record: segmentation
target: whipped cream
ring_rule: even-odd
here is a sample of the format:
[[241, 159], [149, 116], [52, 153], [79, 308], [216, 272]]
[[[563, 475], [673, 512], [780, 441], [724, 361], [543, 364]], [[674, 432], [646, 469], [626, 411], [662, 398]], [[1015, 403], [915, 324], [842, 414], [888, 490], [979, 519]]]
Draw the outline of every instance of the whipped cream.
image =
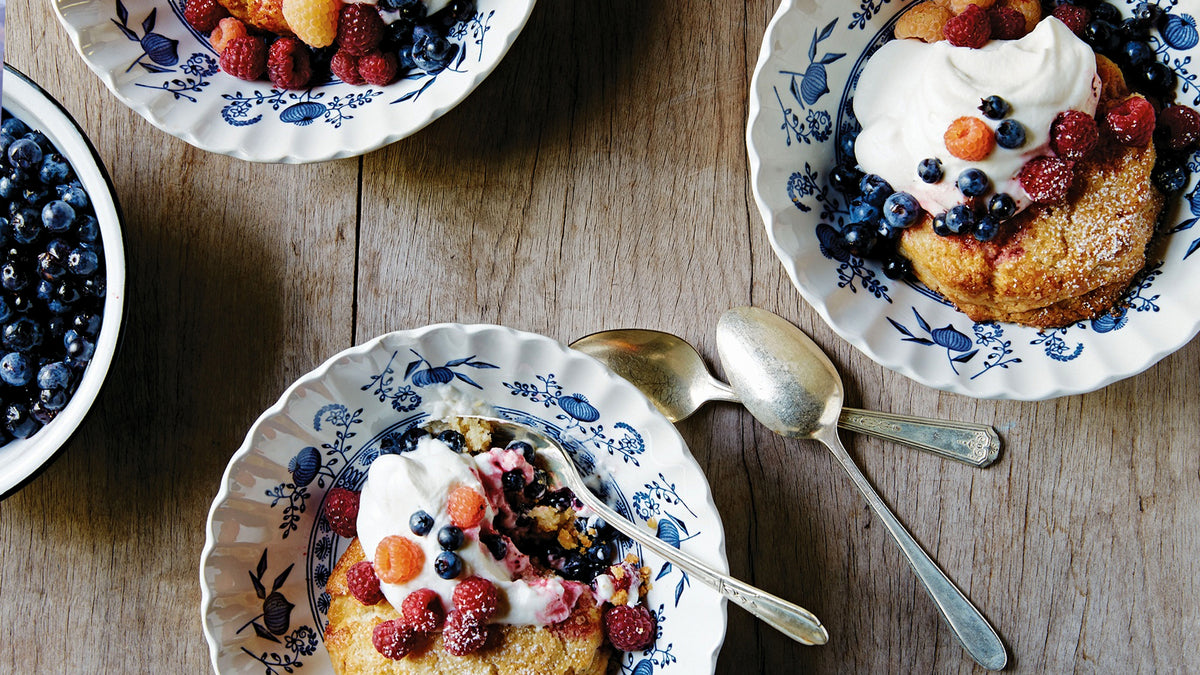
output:
[[[1015, 177], [1025, 163], [1036, 156], [1049, 154], [1049, 126], [1060, 112], [1074, 109], [1094, 116], [1101, 88], [1093, 50], [1057, 19], [1050, 16], [1022, 39], [1010, 41], [993, 40], [980, 49], [953, 46], [945, 41], [929, 44], [916, 40], [901, 39], [888, 42], [871, 57], [858, 79], [853, 110], [863, 128], [855, 144], [856, 159], [863, 171], [883, 176], [895, 190], [911, 193], [930, 214], [937, 214], [966, 201], [955, 185], [958, 175], [967, 168], [979, 168], [991, 179], [993, 191], [1009, 193], [1021, 210], [1031, 202]], [[1024, 125], [1027, 141], [1017, 149], [996, 148], [983, 161], [969, 162], [952, 156], [945, 146], [943, 135], [953, 120], [966, 116], [981, 119], [994, 130], [1002, 120], [986, 119], [978, 108], [983, 97], [998, 95], [1012, 105], [1008, 117]], [[936, 184], [925, 184], [916, 173], [922, 159], [937, 157], [942, 162], [943, 178]]]
[[[452, 607], [452, 593], [459, 580], [474, 575], [490, 579], [506, 598], [493, 622], [520, 625], [543, 625], [560, 621], [568, 617], [579, 595], [590, 590], [585, 585], [555, 577], [537, 577], [528, 560], [507, 537], [508, 551], [504, 560], [496, 560], [478, 538], [482, 527], [489, 531], [496, 512], [492, 505], [504, 501], [495, 499], [504, 467], [513, 465], [519, 452], [497, 449], [474, 456], [456, 453], [445, 443], [432, 437], [422, 437], [412, 452], [380, 456], [372, 463], [361, 496], [357, 525], [359, 538], [367, 559], [373, 562], [378, 544], [388, 535], [402, 535], [418, 544], [425, 553], [425, 563], [417, 577], [404, 584], [381, 583], [383, 595], [397, 609], [409, 592], [426, 587], [438, 593], [447, 609]], [[434, 570], [434, 562], [441, 549], [437, 541], [437, 531], [451, 523], [445, 507], [449, 493], [458, 486], [467, 486], [489, 497], [484, 519], [479, 526], [464, 530], [464, 543], [457, 552], [463, 563], [463, 570], [457, 579], [441, 579]], [[433, 529], [425, 536], [414, 535], [409, 526], [410, 515], [421, 509], [434, 517]]]

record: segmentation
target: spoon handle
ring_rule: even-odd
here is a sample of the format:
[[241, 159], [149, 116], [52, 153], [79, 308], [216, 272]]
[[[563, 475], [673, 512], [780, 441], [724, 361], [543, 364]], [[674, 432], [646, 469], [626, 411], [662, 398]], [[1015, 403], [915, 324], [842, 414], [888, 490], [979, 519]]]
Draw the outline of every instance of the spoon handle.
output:
[[989, 670], [1002, 670], [1007, 662], [1007, 652], [996, 632], [979, 611], [918, 544], [898, 520], [856, 465], [842, 445], [835, 429], [828, 429], [817, 438], [828, 447], [898, 544], [941, 615], [963, 647], [978, 664]]
[[842, 411], [837, 424], [842, 428], [903, 444], [978, 467], [985, 467], [996, 461], [1000, 448], [1000, 440], [996, 430], [987, 425], [864, 410], [846, 407]]
[[563, 451], [557, 447], [547, 451], [560, 456], [549, 458], [556, 474], [564, 480], [575, 496], [611, 526], [717, 591], [725, 597], [791, 638], [806, 645], [818, 645], [827, 643], [828, 634], [818, 618], [808, 611], [796, 605], [716, 570], [694, 557], [664, 542], [619, 514], [604, 502], [592, 494], [578, 473], [570, 466], [561, 465], [563, 461], [570, 462]]

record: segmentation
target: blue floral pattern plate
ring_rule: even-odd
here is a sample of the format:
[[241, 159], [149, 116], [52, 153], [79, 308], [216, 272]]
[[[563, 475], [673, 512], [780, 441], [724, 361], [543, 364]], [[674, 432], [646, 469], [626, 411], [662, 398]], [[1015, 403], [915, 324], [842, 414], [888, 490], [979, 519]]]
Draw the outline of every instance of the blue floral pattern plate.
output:
[[348, 85], [336, 80], [303, 90], [280, 90], [267, 81], [247, 82], [218, 71], [217, 56], [206, 36], [192, 29], [183, 19], [183, 0], [54, 0], [57, 13], [82, 58], [122, 102], [161, 129], [197, 147], [251, 161], [302, 163], [357, 156], [413, 134], [457, 105], [495, 68], [527, 21], [535, 0], [478, 0], [475, 15], [454, 28], [449, 38], [459, 46], [457, 58], [445, 69], [432, 75], [416, 72], [386, 87]]
[[[848, 204], [828, 183], [829, 171], [848, 153], [848, 140], [857, 128], [851, 106], [856, 78], [868, 56], [891, 37], [894, 22], [914, 2], [882, 0], [820, 0], [803, 3], [784, 0], [767, 29], [752, 83], [747, 140], [754, 195], [774, 249], [802, 296], [838, 334], [879, 363], [930, 387], [981, 398], [1036, 400], [1090, 391], [1144, 370], [1191, 340], [1200, 330], [1200, 240], [1200, 192], [1195, 181], [1200, 162], [1195, 156], [1188, 162], [1192, 177], [1183, 197], [1167, 208], [1161, 241], [1149, 254], [1148, 264], [1125, 293], [1122, 313], [1057, 329], [1042, 330], [1005, 323], [974, 323], [922, 284], [887, 280], [879, 267], [831, 245], [834, 229], [846, 221]], [[1165, 28], [1151, 39], [1158, 59], [1172, 68], [1179, 78], [1178, 102], [1200, 107], [1200, 83], [1192, 59], [1199, 56], [1196, 22], [1200, 4], [1194, 0], [1158, 0], [1167, 16]], [[1136, 3], [1117, 0], [1127, 13]]]
[[[654, 529], [660, 538], [726, 570], [723, 527], [703, 474], [676, 430], [635, 388], [592, 359], [544, 337], [497, 326], [442, 324], [385, 335], [337, 355], [295, 383], [256, 421], [229, 464], [211, 510], [201, 564], [202, 618], [214, 666], [218, 673], [329, 675], [333, 670], [322, 644], [329, 599], [323, 587], [349, 541], [335, 534], [321, 514], [325, 495], [333, 486], [360, 489], [382, 438], [474, 401], [505, 417], [534, 426], [563, 441], [579, 466], [598, 478], [605, 499], [623, 514]], [[662, 559], [646, 554], [642, 561], [652, 569], [653, 586], [647, 599], [659, 622], [659, 635], [650, 650], [622, 655], [621, 672], [630, 675], [712, 673], [725, 630], [725, 600]], [[640, 547], [625, 545], [641, 556]]]

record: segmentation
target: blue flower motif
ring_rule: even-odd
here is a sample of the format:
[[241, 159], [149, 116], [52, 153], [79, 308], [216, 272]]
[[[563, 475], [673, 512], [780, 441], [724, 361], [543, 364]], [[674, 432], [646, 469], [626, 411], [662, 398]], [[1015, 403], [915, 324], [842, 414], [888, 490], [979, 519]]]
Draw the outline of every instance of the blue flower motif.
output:
[[317, 635], [309, 626], [300, 626], [284, 639], [285, 646], [296, 654], [306, 656], [310, 655], [314, 652], [317, 645]]
[[832, 122], [830, 114], [826, 111], [809, 109], [806, 119], [811, 134], [816, 141], [821, 142], [825, 142], [830, 136], [832, 129]]

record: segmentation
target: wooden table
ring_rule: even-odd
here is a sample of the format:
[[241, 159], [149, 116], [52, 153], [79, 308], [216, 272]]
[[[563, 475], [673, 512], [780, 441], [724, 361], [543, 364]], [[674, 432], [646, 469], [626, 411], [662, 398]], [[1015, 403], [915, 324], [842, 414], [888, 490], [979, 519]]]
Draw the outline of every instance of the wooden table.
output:
[[[1038, 403], [980, 401], [925, 388], [876, 364], [838, 338], [802, 300], [773, 254], [750, 194], [744, 135], [749, 81], [774, 0], [645, 2], [626, 0], [541, 2], [505, 62], [463, 104], [415, 136], [358, 159], [305, 166], [256, 165], [195, 149], [159, 131], [119, 102], [81, 62], [46, 0], [10, 0], [6, 57], [60, 100], [89, 134], [111, 171], [124, 212], [130, 286], [125, 348], [91, 418], [48, 470], [0, 507], [0, 672], [203, 673], [211, 668], [199, 621], [198, 565], [206, 515], [224, 467], [252, 421], [296, 378], [336, 352], [386, 331], [445, 321], [500, 323], [567, 341], [599, 329], [638, 326], [677, 332], [715, 360], [714, 326], [722, 310], [751, 303], [783, 314], [824, 345], [846, 377], [849, 404], [867, 408], [987, 422], [999, 428], [1006, 447], [998, 464], [981, 471], [863, 437], [844, 436], [853, 456], [914, 535], [993, 622], [1009, 648], [1013, 673], [1200, 671], [1200, 441], [1200, 341], [1195, 340], [1148, 371], [1094, 393]], [[973, 669], [886, 533], [829, 454], [816, 443], [779, 439], [734, 405], [711, 406], [679, 427], [709, 478], [724, 521], [732, 573], [812, 609], [832, 634], [827, 647], [801, 648], [732, 607], [719, 672], [965, 672]]]

